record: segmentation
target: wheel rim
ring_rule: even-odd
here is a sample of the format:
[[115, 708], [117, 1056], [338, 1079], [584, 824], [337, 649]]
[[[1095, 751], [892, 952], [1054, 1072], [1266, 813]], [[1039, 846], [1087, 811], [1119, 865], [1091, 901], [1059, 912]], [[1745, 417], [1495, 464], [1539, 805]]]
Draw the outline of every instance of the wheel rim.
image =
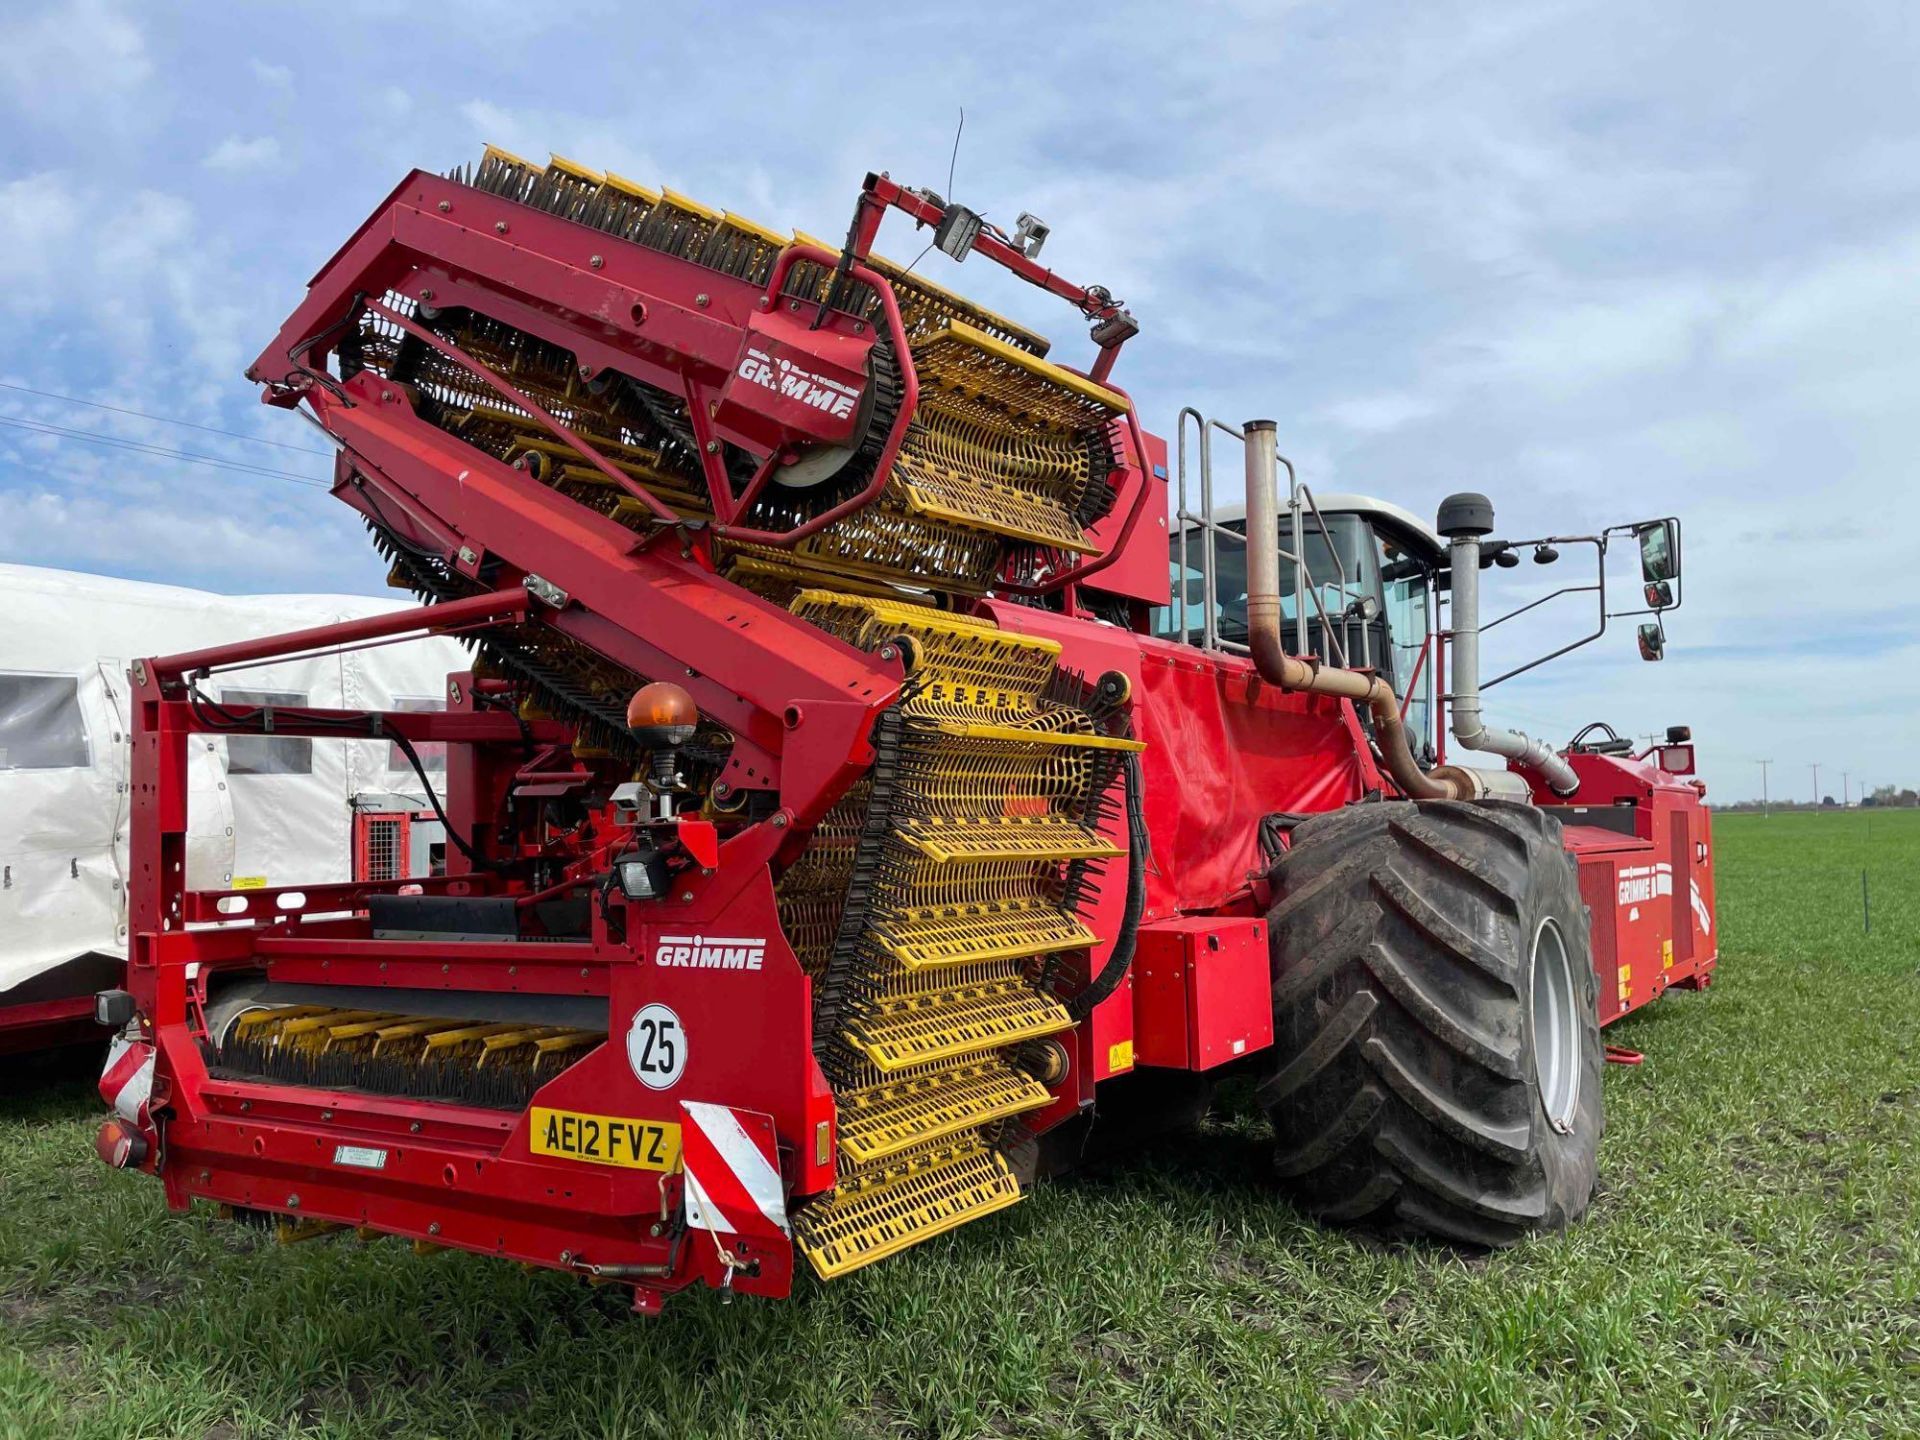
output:
[[1542, 1108], [1552, 1128], [1561, 1135], [1571, 1132], [1579, 1097], [1581, 1023], [1577, 1007], [1579, 1000], [1567, 947], [1557, 922], [1550, 918], [1543, 921], [1534, 935], [1531, 960], [1534, 1064]]

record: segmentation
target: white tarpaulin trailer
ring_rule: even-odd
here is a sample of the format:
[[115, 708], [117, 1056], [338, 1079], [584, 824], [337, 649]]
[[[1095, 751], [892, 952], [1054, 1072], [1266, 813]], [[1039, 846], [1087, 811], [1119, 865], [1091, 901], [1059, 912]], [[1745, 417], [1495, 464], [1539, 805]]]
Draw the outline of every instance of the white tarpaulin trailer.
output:
[[[92, 991], [125, 955], [129, 756], [127, 666], [135, 657], [163, 655], [407, 608], [407, 602], [338, 595], [233, 596], [34, 567], [0, 565], [0, 973], [0, 1028], [7, 1008]], [[383, 741], [316, 742], [302, 737], [196, 737], [192, 745], [188, 885], [208, 889], [352, 880], [356, 822], [370, 812], [416, 812], [426, 806], [421, 785], [397, 748]], [[469, 663], [462, 647], [446, 638], [425, 638], [350, 653], [268, 663], [210, 677], [203, 687], [218, 702], [380, 709], [439, 708], [449, 674]], [[437, 826], [417, 826], [408, 873], [422, 873]], [[431, 777], [444, 758], [418, 747]]]

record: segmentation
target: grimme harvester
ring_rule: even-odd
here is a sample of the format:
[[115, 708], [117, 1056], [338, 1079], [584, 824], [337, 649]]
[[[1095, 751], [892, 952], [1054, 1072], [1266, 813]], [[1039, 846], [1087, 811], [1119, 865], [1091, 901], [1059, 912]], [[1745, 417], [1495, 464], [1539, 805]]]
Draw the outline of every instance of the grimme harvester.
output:
[[[795, 236], [559, 159], [541, 167], [494, 149], [473, 169], [408, 176], [325, 267], [250, 373], [269, 404], [300, 410], [339, 447], [334, 493], [358, 511], [418, 610], [134, 664], [132, 952], [126, 989], [99, 996], [99, 1019], [115, 1028], [101, 1157], [158, 1174], [174, 1208], [204, 1198], [302, 1235], [350, 1225], [630, 1285], [641, 1310], [691, 1283], [785, 1295], [798, 1254], [829, 1279], [1014, 1203], [1035, 1176], [1202, 1111], [1221, 1077], [1250, 1074], [1276, 1127], [1281, 1183], [1315, 1214], [1491, 1246], [1568, 1223], [1588, 1206], [1602, 1121], [1600, 1026], [1674, 985], [1705, 986], [1715, 963], [1708, 823], [1685, 732], [1640, 755], [1609, 731], [1560, 750], [1482, 721], [1479, 573], [1584, 543], [1598, 559], [1602, 629], [1608, 540], [1637, 539], [1647, 588], [1641, 649], [1656, 658], [1678, 583], [1678, 523], [1657, 520], [1585, 537], [1499, 542], [1483, 496], [1452, 496], [1435, 531], [1394, 505], [1279, 488], [1275, 427], [1182, 417], [1175, 531], [1168, 534], [1168, 455], [1108, 376], [1137, 323], [1103, 288], [1073, 285], [1036, 261], [1046, 227], [1026, 215], [1012, 234], [936, 194], [868, 175], [844, 245]], [[182, 884], [191, 737], [258, 733], [445, 747], [446, 872], [423, 880], [209, 893]], [[235, 664], [428, 632], [464, 636], [476, 654], [437, 714], [219, 704], [203, 682]], [[1096, 358], [1084, 373], [1051, 361], [1045, 339], [877, 256], [871, 247], [889, 210], [930, 228], [944, 253], [999, 263], [1090, 319]], [[1245, 446], [1245, 515], [1212, 505], [1211, 446], [1224, 433]], [[1442, 764], [1446, 732], [1496, 767]], [[1188, 511], [1188, 431], [1199, 435], [1199, 510]]]

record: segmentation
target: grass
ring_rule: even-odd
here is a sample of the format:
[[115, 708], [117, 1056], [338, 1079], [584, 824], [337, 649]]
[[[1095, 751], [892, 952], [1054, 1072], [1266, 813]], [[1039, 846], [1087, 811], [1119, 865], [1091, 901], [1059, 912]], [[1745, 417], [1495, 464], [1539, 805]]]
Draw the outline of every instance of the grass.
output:
[[[784, 1304], [683, 1295], [656, 1321], [628, 1317], [614, 1295], [467, 1255], [418, 1258], [399, 1242], [322, 1241], [285, 1250], [203, 1212], [169, 1215], [152, 1180], [106, 1172], [89, 1153], [98, 1110], [86, 1077], [17, 1076], [0, 1096], [0, 1436], [741, 1436], [1195, 1435], [1479, 1436], [1920, 1435], [1920, 813], [1859, 813], [1720, 818], [1722, 971], [1707, 994], [1676, 993], [1608, 1034], [1648, 1055], [1643, 1068], [1609, 1070], [1602, 1190], [1585, 1225], [1493, 1257], [1384, 1245], [1315, 1228], [1268, 1190], [1262, 1124], [1240, 1116], [1144, 1152], [1130, 1166], [1044, 1186], [1020, 1207], [828, 1287], [807, 1282]], [[1873, 882], [1873, 932], [1862, 935], [1859, 873]]]

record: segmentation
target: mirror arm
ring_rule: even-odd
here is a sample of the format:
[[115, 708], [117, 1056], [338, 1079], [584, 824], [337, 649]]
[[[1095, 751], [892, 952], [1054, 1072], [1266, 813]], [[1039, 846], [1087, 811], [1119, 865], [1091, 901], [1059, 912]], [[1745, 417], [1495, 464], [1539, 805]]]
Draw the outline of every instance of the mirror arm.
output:
[[1594, 631], [1563, 646], [1489, 680], [1481, 682], [1482, 691], [1562, 656], [1597, 640], [1605, 634], [1609, 620], [1606, 595], [1605, 546], [1602, 542], [1597, 548], [1597, 582], [1594, 586], [1566, 587], [1570, 589], [1597, 591], [1598, 609], [1598, 624]]
[[1584, 593], [1593, 591], [1598, 587], [1592, 584], [1565, 586], [1524, 605], [1520, 606], [1480, 626], [1482, 633], [1510, 619], [1514, 618], [1563, 595], [1575, 593]]

